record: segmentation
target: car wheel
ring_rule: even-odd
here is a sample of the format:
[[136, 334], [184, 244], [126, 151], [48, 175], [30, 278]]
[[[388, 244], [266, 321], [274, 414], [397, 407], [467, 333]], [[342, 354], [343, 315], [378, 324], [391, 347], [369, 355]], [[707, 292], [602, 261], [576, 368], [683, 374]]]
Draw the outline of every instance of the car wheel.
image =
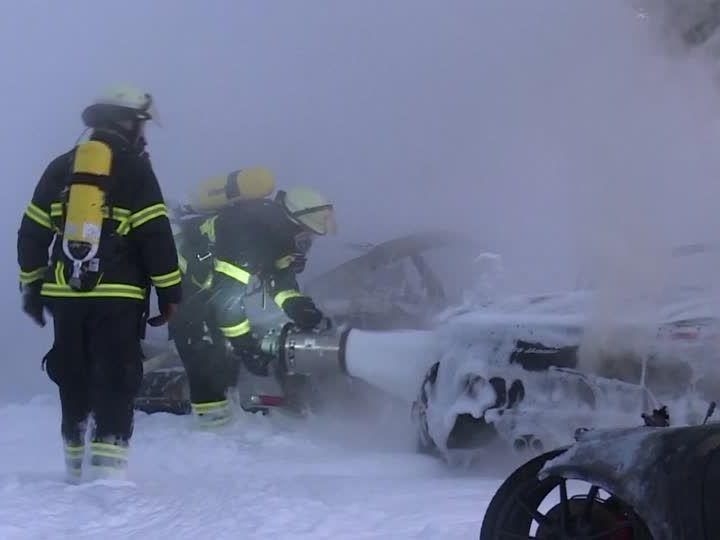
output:
[[[479, 540], [503, 540], [513, 538], [534, 538], [538, 540], [577, 540], [591, 538], [610, 540], [653, 540], [646, 525], [629, 506], [612, 494], [607, 494], [597, 486], [556, 476], [539, 479], [538, 474], [546, 462], [563, 453], [562, 449], [548, 452], [534, 458], [515, 470], [502, 484], [489, 504], [484, 517]], [[580, 492], [575, 495], [569, 495], [568, 487], [571, 482]]]

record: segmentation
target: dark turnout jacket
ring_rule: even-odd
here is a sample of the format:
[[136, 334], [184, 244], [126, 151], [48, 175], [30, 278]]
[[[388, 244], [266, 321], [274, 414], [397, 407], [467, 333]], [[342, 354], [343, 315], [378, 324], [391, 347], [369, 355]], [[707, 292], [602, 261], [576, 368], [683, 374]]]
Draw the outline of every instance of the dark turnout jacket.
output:
[[233, 341], [248, 334], [251, 330], [246, 314], [243, 300], [252, 275], [261, 278], [277, 306], [302, 327], [311, 327], [318, 323], [322, 315], [311, 299], [300, 292], [296, 277], [304, 268], [307, 246], [299, 245], [298, 238], [302, 236], [301, 229], [289, 219], [284, 210], [274, 201], [262, 199], [243, 202], [223, 209], [211, 216], [193, 218], [185, 223], [181, 231], [180, 266], [190, 284], [208, 292], [214, 317], [223, 335]]
[[[108, 196], [103, 212], [100, 250], [98, 254], [102, 266], [97, 285], [90, 291], [76, 291], [68, 285], [74, 264], [63, 252], [62, 243], [64, 206], [62, 196], [72, 171], [75, 149], [55, 158], [47, 167], [36, 186], [30, 202], [22, 218], [17, 237], [17, 251], [21, 285], [38, 286], [43, 297], [56, 299], [105, 298], [147, 301], [150, 287], [154, 286], [160, 304], [181, 302], [181, 278], [175, 244], [164, 198], [148, 157], [131, 148], [118, 136], [111, 133], [95, 132], [90, 139], [106, 143], [112, 149], [112, 163]], [[52, 244], [50, 258], [47, 252]]]

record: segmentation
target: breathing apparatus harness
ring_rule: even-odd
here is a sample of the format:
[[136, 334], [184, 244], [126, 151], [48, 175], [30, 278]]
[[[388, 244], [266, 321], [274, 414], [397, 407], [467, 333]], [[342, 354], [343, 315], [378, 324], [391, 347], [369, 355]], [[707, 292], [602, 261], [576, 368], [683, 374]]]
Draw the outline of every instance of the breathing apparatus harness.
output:
[[[179, 205], [175, 207], [174, 214], [178, 216], [173, 222], [182, 229], [183, 241], [187, 240], [193, 255], [188, 261], [187, 273], [197, 286], [208, 280], [213, 271], [215, 248], [214, 234], [210, 234], [210, 229], [214, 228], [214, 221], [218, 215], [217, 211], [210, 214], [194, 211], [191, 207]], [[307, 254], [312, 244], [314, 234], [294, 217], [326, 209], [332, 209], [332, 205], [324, 205], [302, 210], [297, 212], [291, 212], [282, 202], [285, 195], [285, 191], [279, 190], [274, 199], [262, 198], [258, 199], [236, 200], [224, 208], [237, 208], [249, 203], [256, 203], [260, 201], [265, 204], [276, 204], [282, 207], [294, 223], [300, 226], [301, 230], [294, 237], [295, 251], [289, 255], [293, 258], [290, 266], [295, 273], [300, 273], [304, 270], [307, 259]], [[266, 308], [270, 281], [265, 268], [259, 268], [256, 274], [260, 283], [251, 289], [248, 285], [248, 296], [260, 291], [262, 295], [262, 309]]]
[[[79, 141], [88, 130], [86, 129], [76, 143], [69, 160], [69, 168], [64, 186], [60, 194], [61, 218], [57, 233], [61, 240], [62, 252], [72, 263], [72, 270], [68, 284], [74, 291], [85, 292], [93, 290], [101, 280], [103, 271], [127, 252], [127, 242], [117, 230], [118, 226], [113, 224], [108, 228], [105, 218], [109, 218], [111, 224], [114, 216], [113, 194], [116, 181], [113, 150], [109, 144], [98, 140]], [[121, 147], [120, 152], [136, 151], [143, 157], [147, 158], [144, 138], [140, 137], [134, 147]]]
[[112, 216], [112, 205], [108, 204], [108, 195], [113, 178], [111, 174], [112, 162], [112, 152], [108, 146], [98, 141], [88, 141], [77, 146], [72, 155], [72, 167], [65, 186], [61, 193], [61, 227], [62, 251], [72, 264], [72, 271], [69, 284], [74, 291], [90, 291], [96, 286], [100, 278], [100, 260], [99, 256], [104, 220], [104, 212], [107, 208], [108, 215]]

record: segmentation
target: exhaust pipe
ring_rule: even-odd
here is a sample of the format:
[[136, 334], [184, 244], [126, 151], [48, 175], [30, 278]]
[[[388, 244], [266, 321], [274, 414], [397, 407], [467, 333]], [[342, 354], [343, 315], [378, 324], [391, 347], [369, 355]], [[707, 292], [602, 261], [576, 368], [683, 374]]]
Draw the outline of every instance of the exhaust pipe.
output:
[[517, 452], [521, 452], [532, 451], [538, 453], [542, 453], [544, 449], [543, 441], [532, 434], [525, 434], [517, 437], [513, 442], [513, 449]]

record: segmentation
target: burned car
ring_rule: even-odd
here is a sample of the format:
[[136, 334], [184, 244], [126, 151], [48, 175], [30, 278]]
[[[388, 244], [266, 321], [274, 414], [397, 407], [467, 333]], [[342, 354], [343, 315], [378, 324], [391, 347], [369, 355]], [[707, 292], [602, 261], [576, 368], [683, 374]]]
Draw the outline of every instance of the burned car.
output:
[[506, 538], [640, 540], [707, 540], [720, 538], [720, 520], [713, 510], [720, 501], [720, 423], [706, 423], [715, 408], [712, 402], [702, 423], [698, 425], [671, 427], [667, 409], [657, 409], [645, 417], [645, 426], [605, 430], [579, 430], [573, 444], [546, 452], [531, 459], [516, 469], [499, 487], [489, 504], [483, 520], [480, 540], [501, 540]]
[[[592, 288], [538, 295], [513, 295], [496, 299], [481, 306], [460, 307], [439, 318], [435, 336], [438, 343], [438, 357], [426, 373], [412, 407], [412, 417], [417, 430], [419, 450], [451, 460], [452, 456], [487, 451], [497, 443], [503, 448], [535, 453], [570, 443], [578, 427], [604, 428], [633, 426], [639, 413], [664, 404], [673, 405], [680, 420], [691, 424], [700, 417], [720, 385], [720, 326], [711, 289], [693, 276], [692, 283], [679, 284], [675, 280], [668, 290], [650, 299], [628, 298], [626, 303], [601, 322], [594, 317], [600, 293]], [[688, 267], [697, 266], [697, 255], [709, 253], [706, 246], [685, 246], [673, 251], [684, 277], [689, 278]]]
[[[379, 398], [402, 400], [409, 408], [418, 435], [418, 449], [451, 462], [456, 455], [482, 454], [497, 446], [527, 455], [570, 443], [578, 427], [604, 428], [634, 426], [639, 413], [672, 402], [682, 420], [692, 423], [702, 413], [720, 380], [717, 364], [720, 326], [706, 288], [673, 284], [666, 295], [647, 305], [633, 298], [599, 328], [593, 315], [599, 292], [590, 288], [536, 295], [513, 295], [481, 300], [465, 293], [469, 284], [441, 275], [428, 256], [434, 250], [457, 249], [468, 259], [467, 268], [474, 269], [476, 246], [461, 237], [438, 232], [390, 241], [314, 279], [305, 286], [339, 324], [330, 331], [319, 333], [298, 332], [279, 312], [265, 311], [251, 319], [261, 330], [263, 347], [276, 358], [275, 376], [260, 381], [244, 373], [239, 382], [244, 396], [243, 407], [250, 411], [289, 407], [294, 411], [320, 406], [328, 393], [340, 394], [347, 404], [363, 408], [363, 400]], [[190, 410], [184, 370], [171, 347], [162, 346], [146, 363], [146, 374], [136, 407], [147, 412], [167, 411], [185, 415]], [[687, 248], [677, 253], [683, 259], [704, 249]], [[399, 386], [412, 387], [409, 395]]]

